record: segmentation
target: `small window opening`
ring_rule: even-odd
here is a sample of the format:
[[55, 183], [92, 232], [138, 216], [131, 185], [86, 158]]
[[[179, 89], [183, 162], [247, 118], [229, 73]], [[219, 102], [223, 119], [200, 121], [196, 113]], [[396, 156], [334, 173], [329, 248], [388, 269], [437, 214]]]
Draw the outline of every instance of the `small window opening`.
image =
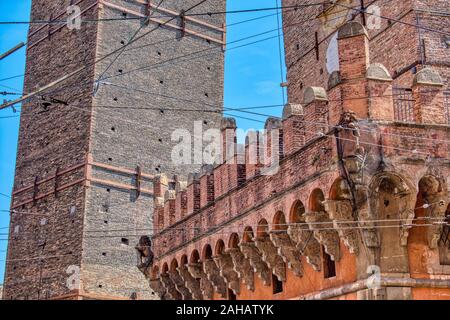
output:
[[278, 277], [272, 274], [272, 278], [273, 294], [277, 294], [283, 292], [283, 282], [278, 279]]
[[331, 256], [327, 253], [326, 253], [324, 248], [322, 248], [323, 256], [323, 262], [324, 278], [328, 279], [336, 276], [336, 268], [335, 263], [331, 258]]
[[234, 290], [228, 289], [228, 300], [232, 301], [237, 300], [236, 296], [233, 291]]

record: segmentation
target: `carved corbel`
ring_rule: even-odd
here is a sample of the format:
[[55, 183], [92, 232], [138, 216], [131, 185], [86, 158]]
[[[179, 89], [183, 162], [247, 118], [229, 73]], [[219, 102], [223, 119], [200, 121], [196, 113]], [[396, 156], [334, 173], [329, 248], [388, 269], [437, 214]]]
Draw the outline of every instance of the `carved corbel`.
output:
[[178, 268], [178, 271], [184, 282], [186, 287], [192, 295], [192, 299], [197, 300], [203, 300], [203, 298], [200, 287], [200, 281], [192, 276], [187, 267], [183, 266]]
[[325, 212], [310, 212], [305, 214], [305, 219], [313, 233], [318, 242], [324, 246], [326, 254], [327, 252], [333, 261], [338, 261], [340, 258], [340, 241], [338, 233], [333, 229], [333, 223], [329, 219], [329, 215]]
[[[336, 228], [340, 237], [351, 253], [357, 255], [359, 254], [359, 234], [355, 228], [359, 225], [354, 220], [352, 212], [353, 212], [351, 202], [348, 200], [326, 200], [324, 203], [325, 209], [333, 223], [334, 228]], [[342, 221], [349, 221], [347, 223]]]
[[173, 283], [174, 283], [175, 287], [177, 290], [181, 295], [183, 300], [192, 300], [192, 296], [190, 292], [186, 286], [185, 287], [185, 283], [183, 279], [178, 272], [179, 271], [169, 271], [169, 276]]
[[427, 199], [430, 204], [427, 214], [430, 218], [429, 224], [433, 224], [433, 226], [427, 227], [427, 234], [428, 244], [431, 249], [434, 249], [438, 247], [438, 245], [446, 218], [446, 211], [448, 203], [446, 192], [442, 192], [431, 195], [427, 195]]
[[303, 274], [303, 268], [301, 260], [301, 253], [297, 250], [296, 245], [285, 231], [281, 230], [270, 232], [270, 239], [274, 245], [277, 249], [278, 253], [286, 264], [292, 270], [295, 275], [301, 277]]
[[277, 277], [279, 281], [286, 281], [286, 270], [284, 262], [282, 258], [278, 254], [278, 250], [270, 240], [268, 235], [263, 237], [255, 238], [255, 244], [258, 250], [261, 252], [263, 261], [265, 261], [271, 270], [273, 274]]
[[211, 259], [208, 259], [204, 261], [203, 265], [204, 271], [207, 276], [208, 280], [212, 283], [216, 292], [220, 294], [221, 296], [225, 298], [227, 294], [227, 287], [224, 279], [220, 274], [219, 270], [215, 262]]
[[313, 231], [305, 228], [305, 226], [295, 224], [288, 227], [288, 234], [291, 238], [296, 244], [297, 249], [301, 255], [305, 256], [308, 263], [312, 266], [315, 271], [321, 271], [321, 250], [319, 242], [315, 239], [313, 235]]
[[[409, 232], [412, 227], [415, 216], [415, 209], [413, 208], [407, 208], [401, 212], [400, 215], [400, 220], [401, 218], [404, 224], [400, 229], [400, 242], [401, 246], [407, 247], [408, 241]], [[411, 203], [415, 205], [415, 201]]]
[[188, 270], [191, 275], [194, 279], [199, 279], [200, 283], [200, 287], [201, 293], [204, 299], [212, 299], [213, 297], [213, 287], [212, 282], [208, 280], [207, 276], [204, 272], [202, 263], [194, 263], [188, 265]]
[[214, 257], [214, 260], [219, 269], [220, 274], [224, 279], [229, 288], [233, 291], [234, 294], [238, 295], [240, 292], [240, 286], [238, 274], [234, 270], [233, 262], [230, 254], [226, 253], [221, 253]]
[[171, 279], [168, 273], [165, 274], [161, 274], [161, 281], [163, 284], [166, 290], [168, 298], [171, 300], [181, 300], [182, 298], [181, 294], [177, 290], [174, 283]]
[[257, 273], [259, 277], [262, 281], [265, 286], [271, 286], [271, 272], [268, 266], [263, 260], [261, 255], [254, 242], [246, 242], [239, 244], [240, 248], [246, 259], [247, 258], [255, 273]]
[[150, 287], [153, 291], [157, 293], [157, 294], [161, 300], [166, 300], [168, 299], [167, 295], [167, 291], [160, 278], [158, 278], [149, 281], [150, 285]]
[[370, 221], [375, 219], [377, 219], [370, 214], [371, 210], [369, 208], [359, 209], [359, 221], [362, 228], [362, 235], [364, 242], [365, 246], [369, 248], [376, 248], [380, 247], [380, 239], [378, 230], [376, 228], [375, 223]]
[[239, 248], [231, 248], [226, 251], [230, 254], [233, 262], [233, 269], [237, 274], [238, 276], [247, 287], [249, 290], [253, 291], [255, 290], [254, 281], [254, 272], [249, 260], [246, 258]]

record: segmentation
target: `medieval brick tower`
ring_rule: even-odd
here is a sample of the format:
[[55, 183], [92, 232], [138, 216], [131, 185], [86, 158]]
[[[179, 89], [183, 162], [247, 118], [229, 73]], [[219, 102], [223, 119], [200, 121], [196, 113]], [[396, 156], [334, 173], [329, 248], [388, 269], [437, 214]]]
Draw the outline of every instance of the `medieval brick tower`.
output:
[[[152, 191], [153, 175], [161, 171], [173, 174], [198, 170], [198, 165], [177, 166], [171, 163], [172, 133], [176, 128], [193, 131], [194, 121], [200, 121], [205, 129], [219, 125], [223, 95], [223, 77], [225, 29], [225, 15], [203, 15], [192, 17], [189, 13], [225, 11], [225, 0], [168, 0], [164, 1], [84, 0], [32, 0], [31, 20], [54, 20], [58, 23], [31, 24], [28, 37], [27, 62], [24, 92], [31, 92], [85, 66], [81, 72], [25, 103], [22, 107], [16, 170], [11, 209], [10, 235], [4, 289], [4, 299], [52, 299], [155, 298], [136, 266], [135, 246], [141, 234], [151, 234], [153, 203]], [[81, 28], [72, 30], [60, 21], [67, 20], [67, 6], [79, 6], [82, 20]], [[121, 55], [115, 54], [98, 63], [94, 62], [122, 46]], [[127, 46], [131, 38], [140, 39]]]
[[[288, 74], [288, 95], [291, 103], [301, 103], [303, 99], [303, 89], [308, 86], [315, 86], [327, 89], [334, 84], [329, 79], [339, 80], [330, 75], [337, 76], [339, 71], [338, 42], [337, 29], [348, 21], [360, 22], [367, 29], [371, 60], [384, 65], [393, 77], [394, 94], [399, 94], [396, 103], [397, 109], [402, 109], [398, 102], [412, 100], [412, 93], [409, 87], [414, 75], [424, 67], [431, 67], [440, 73], [445, 82], [446, 91], [450, 89], [449, 78], [449, 69], [450, 39], [448, 35], [450, 28], [449, 18], [440, 12], [448, 11], [448, 0], [371, 1], [367, 0], [335, 0], [323, 5], [311, 5], [317, 2], [313, 0], [283, 0], [283, 6], [310, 5], [293, 10], [284, 10], [283, 15], [283, 26], [285, 39], [286, 59]], [[409, 107], [396, 114], [396, 120], [414, 122], [414, 118]]]
[[[449, 299], [450, 281], [449, 128], [449, 49], [450, 19], [446, 13], [449, 1], [420, 0], [398, 1], [333, 0], [325, 4], [312, 0], [284, 0], [283, 20], [288, 76], [288, 102], [279, 118], [267, 118], [264, 141], [252, 142], [255, 133], [247, 134], [244, 155], [245, 163], [225, 163], [190, 176], [186, 184], [165, 179], [155, 182], [155, 232], [153, 236], [154, 264], [144, 271], [150, 286], [162, 299], [263, 300], [291, 299], [306, 300], [372, 300]], [[270, 160], [256, 165], [252, 159], [273, 153], [280, 154], [279, 169], [271, 175], [261, 174], [263, 170], [274, 165]], [[234, 119], [222, 119], [222, 135], [229, 141], [235, 141], [236, 127]], [[272, 133], [278, 134], [280, 144], [274, 147]], [[175, 191], [166, 189], [170, 183], [178, 185]]]

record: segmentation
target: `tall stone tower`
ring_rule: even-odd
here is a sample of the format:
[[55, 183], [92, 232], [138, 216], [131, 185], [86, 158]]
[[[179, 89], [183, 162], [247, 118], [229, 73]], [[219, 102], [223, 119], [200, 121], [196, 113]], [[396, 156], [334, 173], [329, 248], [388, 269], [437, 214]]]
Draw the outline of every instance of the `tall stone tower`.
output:
[[[137, 267], [135, 247], [140, 235], [152, 233], [153, 198], [151, 193], [154, 175], [164, 171], [174, 174], [199, 170], [199, 164], [177, 166], [171, 160], [172, 146], [178, 142], [170, 138], [174, 130], [183, 128], [193, 133], [194, 121], [200, 121], [204, 129], [219, 126], [222, 111], [225, 34], [225, 18], [223, 14], [194, 16], [189, 13], [224, 12], [226, 3], [222, 0], [208, 0], [192, 9], [200, 0], [131, 1], [117, 0], [32, 0], [31, 20], [53, 20], [57, 22], [46, 24], [32, 24], [29, 31], [24, 92], [31, 92], [85, 66], [82, 72], [26, 102], [22, 107], [15, 179], [11, 209], [10, 236], [4, 287], [4, 299], [60, 299], [151, 298], [156, 296], [148, 287]], [[65, 22], [71, 5], [79, 6], [81, 14], [81, 29], [71, 28]], [[121, 48], [120, 52], [94, 64], [108, 53]], [[133, 44], [127, 45], [139, 29]]]

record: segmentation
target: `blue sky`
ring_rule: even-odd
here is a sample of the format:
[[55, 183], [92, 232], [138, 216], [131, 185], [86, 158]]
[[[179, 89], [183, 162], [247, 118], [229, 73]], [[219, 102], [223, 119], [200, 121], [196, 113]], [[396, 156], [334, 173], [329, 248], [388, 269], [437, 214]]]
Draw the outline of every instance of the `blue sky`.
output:
[[[280, 85], [281, 80], [278, 38], [272, 39], [233, 50], [227, 51], [225, 69], [225, 92], [224, 105], [229, 108], [274, 105], [283, 105], [283, 100]], [[0, 111], [0, 193], [10, 195], [13, 182], [19, 123], [18, 113], [15, 113], [10, 109]], [[264, 11], [260, 12], [228, 14], [227, 25], [258, 17], [272, 15], [265, 18], [229, 27], [227, 37], [229, 42], [277, 28], [277, 18], [274, 11]], [[18, 1], [0, 0], [0, 21], [25, 21], [29, 20], [31, 0], [22, 0]], [[0, 53], [3, 53], [22, 41], [26, 41], [28, 25], [22, 24], [7, 25], [3, 24], [0, 27]], [[25, 48], [0, 61], [0, 79], [24, 74], [25, 64]], [[227, 11], [236, 10], [275, 7], [278, 0], [228, 0]], [[0, 91], [15, 92], [21, 92], [23, 84], [23, 77], [0, 81]], [[6, 249], [7, 241], [0, 240], [0, 283], [3, 282]], [[236, 118], [238, 126], [243, 129], [262, 129], [263, 123]], [[6, 239], [7, 228], [9, 221], [8, 213], [0, 212], [0, 239]], [[270, 115], [281, 115], [282, 107], [257, 109], [252, 111]], [[249, 40], [230, 45], [229, 48], [278, 35], [276, 31]], [[0, 195], [0, 210], [8, 210], [10, 205], [10, 198]], [[266, 117], [237, 112], [228, 112], [235, 115], [264, 121]], [[12, 99], [16, 96], [0, 96], [0, 99]], [[282, 75], [286, 75], [283, 58]]]

